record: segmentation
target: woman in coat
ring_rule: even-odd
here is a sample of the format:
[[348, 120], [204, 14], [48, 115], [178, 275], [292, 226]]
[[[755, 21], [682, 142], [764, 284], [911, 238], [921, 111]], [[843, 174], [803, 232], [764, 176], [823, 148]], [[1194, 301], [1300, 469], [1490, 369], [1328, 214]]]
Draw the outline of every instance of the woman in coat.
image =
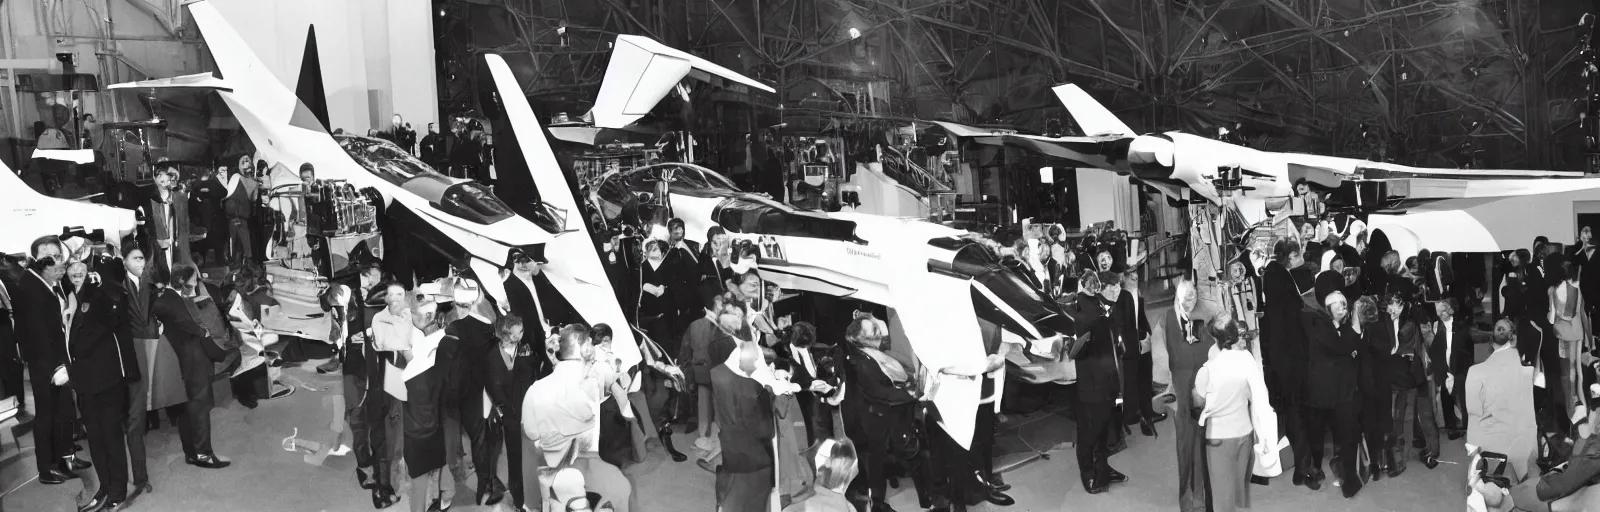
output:
[[1174, 396], [1173, 415], [1175, 422], [1179, 484], [1179, 511], [1184, 512], [1206, 512], [1210, 510], [1210, 502], [1205, 454], [1206, 440], [1204, 433], [1197, 423], [1201, 409], [1196, 407], [1192, 395], [1197, 374], [1205, 363], [1214, 342], [1204, 328], [1204, 321], [1196, 318], [1198, 298], [1192, 282], [1183, 279], [1177, 284], [1173, 311], [1167, 315], [1165, 328], [1166, 346], [1171, 374], [1171, 392]]
[[1198, 422], [1204, 426], [1206, 442], [1206, 465], [1210, 484], [1212, 505], [1215, 512], [1229, 512], [1250, 508], [1249, 488], [1252, 471], [1257, 456], [1264, 457], [1266, 466], [1274, 466], [1278, 455], [1277, 417], [1269, 404], [1261, 363], [1250, 353], [1247, 341], [1241, 339], [1238, 323], [1230, 316], [1223, 315], [1214, 318], [1206, 329], [1216, 342], [1216, 351], [1196, 375], [1192, 394], [1196, 406], [1203, 407]]
[[411, 483], [410, 502], [412, 512], [427, 512], [432, 506], [439, 510], [448, 509], [454, 496], [457, 483], [444, 469], [446, 462], [446, 434], [443, 404], [447, 368], [440, 368], [435, 363], [449, 361], [440, 353], [448, 351], [444, 331], [449, 322], [438, 320], [451, 318], [450, 312], [427, 297], [421, 297], [414, 310], [410, 349], [403, 354], [406, 363], [402, 372], [405, 381], [406, 399], [403, 412], [403, 452]]

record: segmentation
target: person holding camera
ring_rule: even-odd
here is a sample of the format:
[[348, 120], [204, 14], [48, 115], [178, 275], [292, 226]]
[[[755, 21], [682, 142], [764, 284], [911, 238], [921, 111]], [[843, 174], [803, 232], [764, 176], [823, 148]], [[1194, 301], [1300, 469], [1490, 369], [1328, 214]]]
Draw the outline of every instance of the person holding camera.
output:
[[[96, 286], [90, 285], [80, 288], [76, 296], [80, 306], [72, 321], [68, 368], [69, 380], [79, 402], [91, 455], [100, 463], [96, 468], [100, 483], [99, 490], [81, 510], [115, 510], [129, 500], [127, 456], [130, 451], [124, 428], [129, 414], [130, 384], [142, 379], [135, 354], [129, 294], [122, 286]], [[142, 482], [136, 482], [134, 495], [142, 493]], [[142, 477], [144, 461], [137, 461]], [[136, 453], [143, 454], [142, 440]]]
[[63, 277], [69, 264], [66, 247], [58, 236], [45, 236], [34, 240], [30, 246], [32, 261], [18, 281], [13, 303], [16, 332], [22, 359], [26, 362], [33, 390], [35, 413], [34, 426], [36, 466], [40, 483], [59, 484], [78, 476], [74, 471], [92, 467], [89, 463], [77, 459], [73, 454], [73, 438], [71, 424], [75, 416], [67, 364], [69, 360], [67, 342], [68, 314], [78, 307], [76, 300], [62, 287]]

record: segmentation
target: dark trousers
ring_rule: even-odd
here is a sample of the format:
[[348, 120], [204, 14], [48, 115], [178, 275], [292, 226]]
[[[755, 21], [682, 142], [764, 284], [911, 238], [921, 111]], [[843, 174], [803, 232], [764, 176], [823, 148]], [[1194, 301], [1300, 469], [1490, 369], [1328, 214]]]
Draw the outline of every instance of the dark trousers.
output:
[[249, 220], [241, 218], [230, 218], [228, 222], [229, 248], [230, 257], [228, 261], [232, 263], [237, 263], [256, 258], [253, 251], [252, 237], [249, 228]]
[[523, 435], [521, 431], [521, 416], [508, 411], [508, 415], [502, 419], [502, 424], [507, 426], [510, 431], [502, 431], [500, 437], [504, 440], [505, 453], [507, 458], [508, 474], [507, 486], [513, 497], [513, 503], [519, 507], [526, 503], [523, 485], [523, 468], [521, 442]]
[[124, 382], [96, 392], [77, 394], [81, 403], [90, 453], [95, 463], [94, 468], [100, 481], [100, 489], [110, 500], [120, 502], [126, 498], [128, 482], [128, 468], [126, 436], [124, 426], [127, 416], [129, 397], [128, 385]]
[[920, 478], [930, 469], [928, 464], [921, 464], [913, 444], [906, 437], [915, 435], [914, 422], [915, 404], [908, 404], [890, 407], [877, 405], [858, 404], [844, 410], [846, 436], [856, 443], [860, 473], [850, 487], [857, 489], [863, 489], [870, 493], [871, 502], [886, 502], [886, 496], [888, 473], [887, 468], [890, 456], [909, 465], [915, 465], [912, 473]]
[[[149, 397], [147, 388], [143, 385], [127, 385], [124, 390], [128, 393], [127, 412], [123, 425], [128, 459], [134, 486], [140, 486], [149, 483], [145, 446], [146, 420]], [[136, 339], [137, 344], [145, 341]], [[146, 375], [145, 379], [152, 378]]]
[[1443, 417], [1443, 423], [1446, 429], [1459, 430], [1465, 430], [1465, 415], [1464, 410], [1458, 410], [1458, 408], [1464, 409], [1464, 391], [1465, 375], [1457, 375], [1455, 379], [1456, 388], [1454, 392], [1447, 390], [1443, 384], [1436, 385], [1440, 401], [1440, 407]]
[[[365, 401], [376, 398], [368, 395], [368, 383], [365, 375], [346, 373], [343, 376], [346, 421], [350, 429], [354, 453], [358, 467], [369, 468], [373, 466], [377, 451], [371, 443], [371, 430], [373, 423], [368, 420], [363, 407]], [[376, 423], [381, 429], [381, 422]]]
[[1385, 467], [1389, 465], [1387, 448], [1392, 437], [1393, 413], [1392, 390], [1388, 389], [1362, 390], [1358, 412], [1361, 436], [1365, 441], [1371, 463]]
[[1437, 454], [1439, 449], [1439, 434], [1434, 416], [1434, 399], [1431, 385], [1421, 385], [1413, 388], [1393, 390], [1392, 404], [1393, 408], [1392, 439], [1389, 448], [1393, 465], [1403, 469], [1406, 465], [1407, 439], [1422, 439], [1425, 443], [1423, 451]]
[[1155, 415], [1152, 402], [1153, 395], [1151, 387], [1153, 359], [1151, 354], [1131, 353], [1122, 358], [1122, 379], [1124, 403], [1122, 409], [1124, 422], [1128, 424], [1138, 423], [1141, 418]]
[[73, 454], [73, 441], [72, 424], [75, 414], [70, 390], [66, 387], [56, 386], [50, 382], [54, 369], [29, 368], [30, 378], [34, 395], [35, 413], [33, 432], [35, 437], [36, 465], [39, 472], [43, 473], [59, 468], [63, 458]]
[[[190, 399], [183, 404], [181, 416], [178, 422], [180, 440], [185, 456], [191, 458], [204, 454], [213, 454], [211, 440], [210, 415], [214, 402], [211, 385], [202, 385], [190, 384], [186, 385]], [[186, 377], [186, 381], [192, 380]]]
[[[25, 408], [26, 402], [26, 395], [24, 391], [24, 367], [19, 355], [18, 347], [8, 323], [0, 334], [0, 397], [9, 396], [18, 396], [18, 408]], [[0, 309], [0, 322], [11, 322], [11, 316], [8, 310]]]
[[1109, 401], [1085, 401], [1080, 399], [1077, 403], [1075, 418], [1077, 425], [1076, 453], [1081, 477], [1086, 484], [1091, 478], [1102, 481], [1109, 477], [1110, 466], [1108, 462], [1112, 433], [1116, 426], [1112, 423], [1115, 412], [1114, 403]]
[[1333, 408], [1304, 408], [1307, 431], [1306, 442], [1308, 446], [1306, 463], [1301, 470], [1307, 473], [1314, 474], [1320, 471], [1324, 457], [1326, 433], [1331, 429], [1338, 451], [1336, 471], [1343, 480], [1345, 486], [1355, 485], [1358, 490], [1361, 484], [1357, 469], [1357, 451], [1360, 445], [1361, 431], [1358, 399], [1351, 399], [1338, 404]]
[[[992, 482], [993, 450], [994, 429], [996, 417], [991, 404], [979, 404], [976, 416], [974, 432], [969, 449], [964, 448], [939, 426], [936, 416], [930, 414], [927, 422], [930, 439], [938, 449], [939, 469], [944, 471], [949, 480], [948, 491], [951, 500], [973, 506], [985, 501], [990, 493], [984, 481]], [[985, 481], [979, 480], [980, 475]]]
[[521, 419], [518, 415], [511, 414], [499, 420], [499, 427], [486, 429], [487, 420], [480, 419], [470, 426], [472, 439], [472, 457], [478, 483], [498, 480], [496, 473], [497, 460], [503, 443], [509, 472], [507, 480], [503, 482], [512, 495], [514, 505], [519, 508], [524, 504], [524, 493], [522, 480]]

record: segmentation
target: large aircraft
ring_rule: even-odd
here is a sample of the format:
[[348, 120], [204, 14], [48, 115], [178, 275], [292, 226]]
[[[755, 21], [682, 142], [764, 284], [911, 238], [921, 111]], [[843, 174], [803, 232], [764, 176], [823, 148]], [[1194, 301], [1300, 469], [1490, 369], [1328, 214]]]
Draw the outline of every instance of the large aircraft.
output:
[[[220, 77], [204, 74], [115, 85], [111, 88], [154, 89], [174, 88], [213, 92], [223, 99], [256, 147], [256, 157], [292, 170], [311, 162], [318, 180], [341, 180], [378, 199], [383, 228], [391, 236], [414, 236], [451, 259], [454, 264], [471, 268], [479, 277], [485, 292], [501, 304], [508, 303], [500, 277], [513, 249], [545, 248], [561, 239], [588, 240], [567, 223], [562, 211], [544, 204], [522, 205], [515, 209], [478, 182], [444, 176], [395, 146], [373, 138], [329, 134], [314, 35], [308, 44], [297, 91], [291, 91], [253, 52], [236, 31], [208, 1], [187, 5], [217, 64]], [[603, 272], [591, 273], [586, 263], [576, 270], [568, 268], [572, 260], [547, 257], [552, 262], [544, 268], [556, 288], [588, 322], [626, 325]], [[630, 332], [618, 328], [616, 354], [628, 366], [641, 360]], [[536, 167], [555, 167], [554, 159], [536, 162]]]
[[[1386, 228], [1397, 250], [1426, 248], [1450, 252], [1493, 252], [1527, 245], [1535, 235], [1565, 240], [1573, 236], [1571, 200], [1600, 200], [1600, 181], [1581, 172], [1561, 171], [1423, 168], [1322, 155], [1264, 151], [1179, 131], [1139, 134], [1076, 84], [1063, 84], [1052, 89], [1087, 136], [1051, 137], [981, 129], [939, 122], [952, 136], [1023, 149], [1065, 160], [1077, 167], [1102, 169], [1125, 174], [1173, 199], [1222, 203], [1225, 198], [1237, 207], [1248, 223], [1266, 221], [1303, 180], [1324, 193], [1323, 202], [1331, 208], [1367, 217], [1371, 228]], [[1567, 221], [1529, 226], [1516, 220], [1528, 218], [1529, 212], [1554, 215]], [[1223, 179], [1232, 179], [1225, 191], [1217, 188]], [[1563, 210], [1546, 210], [1558, 205], [1569, 206]]]
[[30, 187], [12, 170], [0, 161], [0, 227], [0, 255], [26, 255], [33, 240], [42, 236], [63, 234], [64, 229], [82, 228], [85, 233], [101, 232], [107, 242], [117, 244], [136, 229], [137, 221], [135, 211], [90, 202], [49, 197], [39, 193]]

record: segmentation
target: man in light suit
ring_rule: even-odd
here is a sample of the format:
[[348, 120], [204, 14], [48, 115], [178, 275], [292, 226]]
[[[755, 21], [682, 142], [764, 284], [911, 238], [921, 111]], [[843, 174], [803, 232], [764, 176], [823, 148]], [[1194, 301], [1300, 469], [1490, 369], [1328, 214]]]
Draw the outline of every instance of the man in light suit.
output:
[[1522, 481], [1534, 467], [1534, 460], [1537, 455], [1537, 429], [1533, 404], [1533, 368], [1523, 366], [1516, 350], [1517, 330], [1509, 319], [1502, 319], [1496, 322], [1492, 354], [1483, 362], [1471, 367], [1467, 374], [1465, 396], [1468, 415], [1467, 442], [1488, 451], [1506, 455], [1514, 471], [1512, 482]]

